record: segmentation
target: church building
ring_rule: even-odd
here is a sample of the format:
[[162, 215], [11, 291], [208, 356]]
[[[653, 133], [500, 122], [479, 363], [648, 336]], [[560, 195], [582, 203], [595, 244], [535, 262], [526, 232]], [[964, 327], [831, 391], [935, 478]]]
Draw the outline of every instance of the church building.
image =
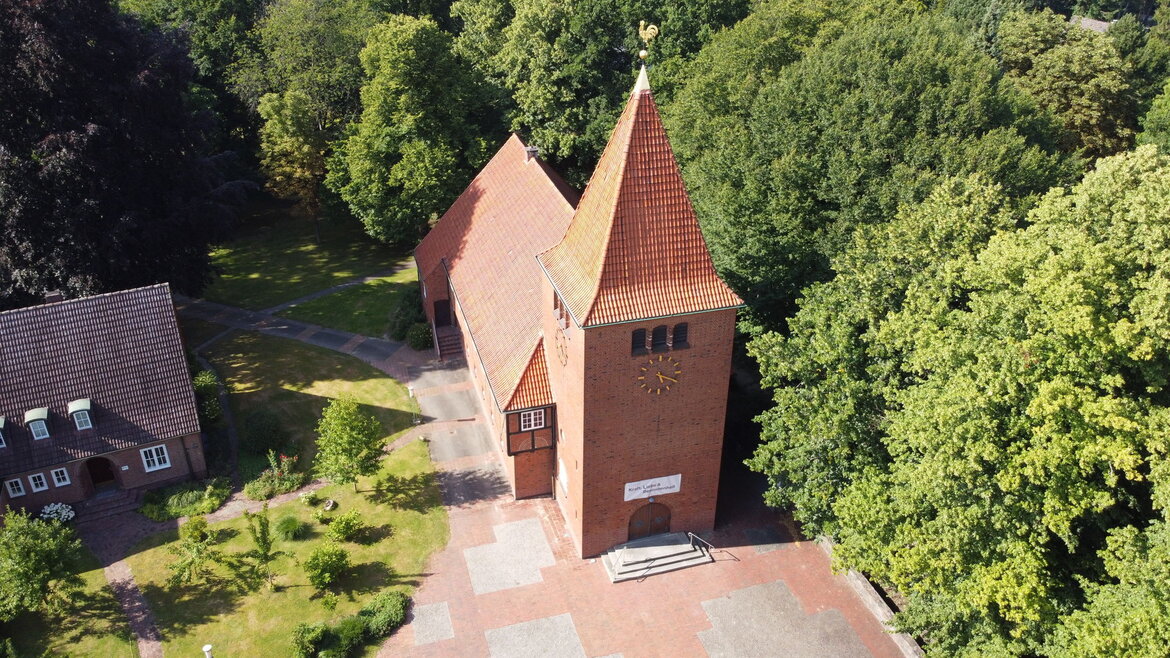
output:
[[516, 498], [553, 495], [582, 557], [597, 555], [619, 543], [659, 533], [710, 530], [714, 525], [736, 310], [743, 303], [716, 274], [643, 68], [587, 187], [580, 196], [513, 134], [419, 245], [415, 253], [425, 308], [441, 359], [464, 353]]

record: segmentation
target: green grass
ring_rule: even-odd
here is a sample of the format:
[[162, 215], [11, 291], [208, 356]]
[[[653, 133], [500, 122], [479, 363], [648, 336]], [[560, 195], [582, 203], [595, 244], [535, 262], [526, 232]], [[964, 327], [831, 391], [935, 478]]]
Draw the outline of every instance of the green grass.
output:
[[[309, 539], [277, 542], [277, 548], [290, 554], [275, 561], [277, 591], [255, 583], [244, 585], [226, 568], [218, 567], [212, 582], [169, 589], [164, 585], [172, 555], [162, 545], [175, 539], [174, 531], [155, 536], [137, 547], [129, 561], [139, 585], [149, 601], [164, 639], [164, 651], [173, 656], [195, 656], [204, 643], [214, 644], [216, 655], [233, 656], [286, 655], [291, 630], [298, 623], [334, 622], [354, 613], [376, 593], [392, 587], [410, 594], [420, 582], [427, 557], [447, 543], [449, 530], [425, 443], [414, 442], [384, 459], [380, 474], [360, 481], [361, 493], [354, 494], [352, 485], [332, 485], [321, 490], [321, 495], [338, 501], [337, 513], [356, 509], [374, 530], [375, 541], [365, 544], [343, 543], [354, 566], [330, 591], [339, 597], [335, 610], [327, 610], [298, 565], [324, 540], [324, 527], [312, 520], [312, 509], [295, 500], [268, 510], [272, 523], [289, 514], [313, 526]], [[228, 539], [220, 546], [228, 555], [252, 548], [243, 518], [211, 525]]]
[[71, 597], [62, 609], [52, 612], [26, 613], [6, 624], [0, 625], [0, 634], [12, 637], [18, 656], [52, 655], [120, 657], [137, 656], [137, 646], [132, 640], [122, 609], [106, 582], [102, 569], [95, 558], [86, 551], [83, 566], [83, 590]]
[[[384, 337], [387, 331], [390, 313], [401, 296], [412, 286], [417, 285], [417, 271], [412, 265], [391, 276], [375, 279], [296, 306], [279, 314], [283, 316], [323, 326], [372, 337]], [[399, 264], [409, 264], [408, 260]]]
[[385, 246], [368, 237], [357, 220], [320, 222], [321, 242], [317, 242], [312, 218], [293, 205], [273, 200], [255, 202], [244, 216], [233, 240], [214, 249], [211, 254], [213, 262], [222, 272], [203, 294], [206, 299], [231, 305], [254, 309], [264, 309], [352, 279], [389, 269], [404, 257], [402, 250]]
[[[315, 430], [322, 410], [329, 400], [344, 394], [352, 395], [364, 410], [375, 415], [382, 423], [388, 439], [410, 425], [419, 408], [405, 387], [387, 375], [353, 357], [296, 341], [249, 332], [233, 332], [211, 346], [205, 354], [231, 392], [228, 398], [237, 423], [242, 425], [252, 410], [266, 408], [276, 413], [292, 445], [298, 450], [302, 467], [308, 467], [315, 453]], [[248, 481], [268, 466], [264, 455], [248, 454], [248, 445], [241, 444], [240, 473]]]

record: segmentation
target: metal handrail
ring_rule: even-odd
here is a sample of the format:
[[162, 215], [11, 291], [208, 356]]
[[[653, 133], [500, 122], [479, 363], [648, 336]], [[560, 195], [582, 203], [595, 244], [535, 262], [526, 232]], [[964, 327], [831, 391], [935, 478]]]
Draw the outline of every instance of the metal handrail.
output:
[[693, 549], [694, 547], [694, 540], [698, 540], [704, 544], [712, 551], [717, 550], [711, 543], [696, 535], [692, 532], [688, 531], [687, 534], [690, 538], [690, 544]]

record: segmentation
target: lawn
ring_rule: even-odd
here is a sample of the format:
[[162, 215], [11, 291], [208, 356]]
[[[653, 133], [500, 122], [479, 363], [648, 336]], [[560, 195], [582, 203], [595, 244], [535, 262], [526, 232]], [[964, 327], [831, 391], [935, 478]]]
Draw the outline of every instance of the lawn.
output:
[[[446, 544], [449, 533], [426, 444], [418, 440], [384, 458], [379, 475], [359, 480], [360, 493], [354, 493], [352, 485], [329, 485], [320, 491], [322, 498], [332, 498], [339, 504], [335, 514], [356, 509], [374, 530], [367, 544], [344, 542], [352, 567], [330, 591], [337, 596], [336, 607], [330, 611], [321, 596], [310, 586], [299, 563], [324, 541], [325, 527], [312, 520], [312, 509], [295, 500], [268, 510], [273, 527], [280, 518], [291, 515], [311, 525], [313, 534], [301, 541], [278, 541], [276, 548], [288, 554], [274, 562], [277, 590], [233, 576], [232, 570], [218, 566], [211, 582], [170, 589], [165, 586], [171, 554], [162, 545], [175, 539], [174, 531], [154, 536], [136, 549], [129, 561], [139, 585], [154, 611], [168, 656], [197, 656], [203, 644], [212, 643], [217, 656], [286, 655], [291, 630], [300, 622], [332, 622], [354, 613], [376, 593], [390, 587], [409, 593], [420, 583], [428, 556]], [[243, 517], [211, 525], [225, 540], [220, 547], [226, 555], [243, 552], [252, 548]]]
[[226, 326], [188, 317], [179, 317], [179, 323], [181, 332], [187, 348], [193, 350], [212, 338], [226, 330]]
[[315, 429], [322, 410], [329, 400], [344, 394], [352, 395], [365, 411], [372, 413], [382, 422], [388, 438], [411, 425], [418, 411], [417, 405], [404, 386], [384, 373], [353, 357], [292, 340], [249, 332], [237, 331], [212, 344], [204, 355], [213, 365], [230, 392], [229, 398], [236, 421], [241, 430], [240, 471], [246, 482], [268, 465], [261, 455], [249, 455], [245, 428], [250, 414], [263, 408], [276, 414], [291, 447], [298, 452], [302, 466], [309, 466], [315, 453]]
[[401, 296], [412, 287], [417, 285], [417, 271], [408, 259], [399, 264], [408, 266], [391, 276], [379, 278], [346, 288], [335, 293], [306, 302], [283, 311], [279, 315], [302, 321], [371, 337], [385, 337], [389, 321], [389, 316]]
[[206, 299], [231, 305], [254, 309], [264, 309], [352, 279], [391, 269], [404, 255], [402, 250], [385, 246], [368, 237], [357, 220], [320, 221], [319, 226], [321, 239], [318, 243], [312, 218], [294, 205], [270, 199], [252, 203], [242, 218], [233, 240], [214, 249], [211, 254], [214, 265], [222, 272], [203, 294]]
[[131, 639], [130, 631], [120, 605], [107, 585], [103, 572], [96, 559], [86, 551], [83, 565], [83, 589], [69, 599], [64, 608], [55, 612], [27, 613], [0, 627], [0, 635], [6, 634], [12, 638], [18, 655], [25, 656], [60, 655], [125, 657], [137, 655], [137, 647]]

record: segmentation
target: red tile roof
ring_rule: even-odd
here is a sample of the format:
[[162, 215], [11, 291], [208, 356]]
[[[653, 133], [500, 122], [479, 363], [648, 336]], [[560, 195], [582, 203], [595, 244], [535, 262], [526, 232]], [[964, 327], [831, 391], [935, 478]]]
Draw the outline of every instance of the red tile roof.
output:
[[[5, 417], [4, 436], [7, 447], [0, 449], [0, 475], [22, 472], [200, 431], [196, 403], [177, 323], [171, 293], [166, 283], [157, 285], [4, 312], [0, 314], [0, 416]], [[50, 438], [34, 441], [23, 424], [25, 411], [48, 406]], [[78, 431], [66, 412], [69, 402], [90, 398], [93, 429]]]
[[650, 90], [643, 74], [629, 99], [576, 210], [563, 241], [538, 257], [549, 277], [576, 320], [582, 327], [740, 306], [743, 302], [717, 276]]
[[531, 406], [551, 403], [551, 392], [540, 390], [547, 387], [547, 372], [535, 374], [537, 355], [543, 368], [543, 349], [539, 349], [542, 313], [540, 297], [542, 275], [535, 256], [558, 242], [565, 233], [578, 194], [539, 158], [528, 158], [521, 138], [513, 134], [428, 234], [415, 251], [416, 264], [424, 277], [445, 264], [453, 290], [499, 408], [516, 410], [521, 401], [536, 401]]
[[553, 400], [543, 342], [542, 338], [537, 343], [520, 380], [509, 402], [504, 406], [504, 410], [509, 411], [542, 406], [547, 406], [553, 404]]

